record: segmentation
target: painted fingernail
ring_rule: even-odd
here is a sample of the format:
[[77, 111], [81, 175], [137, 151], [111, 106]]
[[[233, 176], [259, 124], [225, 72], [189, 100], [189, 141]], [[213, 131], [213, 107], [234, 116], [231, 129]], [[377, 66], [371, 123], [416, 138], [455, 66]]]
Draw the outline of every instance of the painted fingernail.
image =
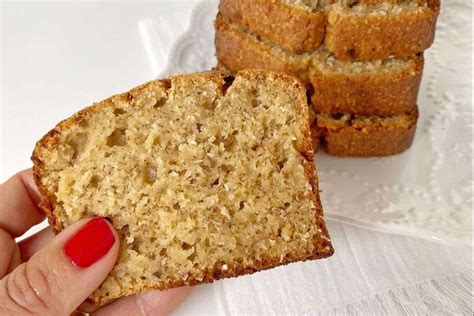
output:
[[74, 235], [66, 242], [64, 249], [67, 256], [72, 263], [79, 267], [84, 268], [88, 267], [96, 262], [105, 255], [106, 255], [115, 242], [115, 237], [106, 220], [100, 217], [92, 220], [86, 224]]

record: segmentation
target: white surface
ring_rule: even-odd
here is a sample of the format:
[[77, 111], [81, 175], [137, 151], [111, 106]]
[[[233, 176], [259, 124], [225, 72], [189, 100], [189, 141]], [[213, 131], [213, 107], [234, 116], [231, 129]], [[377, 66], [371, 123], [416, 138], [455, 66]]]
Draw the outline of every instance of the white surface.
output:
[[[170, 50], [173, 37], [161, 35], [175, 33], [176, 37], [184, 30], [188, 20], [183, 18], [192, 6], [187, 2], [159, 2], [149, 3], [46, 3], [4, 3], [2, 21], [2, 117], [0, 122], [3, 135], [1, 146], [0, 182], [18, 170], [31, 166], [29, 159], [35, 141], [59, 121], [88, 104], [153, 78], [164, 65], [164, 57]], [[319, 311], [338, 313], [350, 312], [363, 314], [433, 312], [469, 313], [472, 296], [470, 291], [472, 259], [470, 249], [453, 248], [414, 238], [372, 232], [344, 224], [329, 222], [329, 227], [336, 252], [330, 259], [291, 265], [252, 275], [197, 287], [194, 294], [177, 313], [181, 315], [240, 314], [314, 314]], [[157, 36], [163, 36], [161, 51], [152, 48], [160, 42], [151, 43]], [[204, 67], [211, 60], [195, 60], [196, 67]], [[214, 43], [207, 43], [211, 50]]]

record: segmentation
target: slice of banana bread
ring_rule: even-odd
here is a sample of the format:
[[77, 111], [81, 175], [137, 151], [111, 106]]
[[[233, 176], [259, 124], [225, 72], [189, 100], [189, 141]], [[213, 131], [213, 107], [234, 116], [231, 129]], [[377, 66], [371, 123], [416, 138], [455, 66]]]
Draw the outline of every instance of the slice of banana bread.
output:
[[323, 44], [340, 60], [360, 60], [383, 59], [393, 56], [404, 58], [421, 52], [430, 47], [434, 39], [436, 19], [439, 14], [439, 0], [221, 0], [219, 7], [221, 14], [235, 23], [250, 30], [257, 35], [267, 39], [283, 48], [296, 54], [301, 54], [313, 51]]
[[315, 120], [312, 125], [313, 137], [315, 137], [315, 146], [319, 143], [322, 148], [331, 155], [340, 156], [366, 157], [394, 155], [403, 152], [411, 146], [415, 134], [418, 115], [418, 110], [416, 109], [410, 113], [386, 118], [372, 116], [368, 117], [359, 116], [351, 114], [339, 115], [317, 114]]
[[408, 59], [400, 59], [392, 58], [367, 62], [347, 62], [336, 59], [327, 51], [319, 53], [313, 60], [312, 66], [309, 70], [308, 76], [314, 91], [312, 101], [318, 113], [328, 113], [332, 114], [349, 113], [366, 116], [381, 116], [386, 117], [410, 113], [416, 108], [417, 99], [423, 71], [424, 61], [423, 55], [414, 56]]
[[323, 217], [313, 159], [313, 152], [304, 87], [294, 78], [281, 74], [259, 71], [242, 71], [234, 79], [219, 72], [193, 74], [152, 81], [123, 94], [119, 94], [83, 110], [59, 124], [38, 142], [33, 155], [35, 180], [43, 197], [41, 206], [48, 215], [50, 223], [58, 232], [78, 219], [93, 216], [108, 217], [119, 232], [121, 246], [117, 263], [106, 280], [91, 296], [92, 301], [103, 304], [112, 299], [142, 291], [192, 285], [245, 274], [296, 261], [332, 256], [333, 250]]

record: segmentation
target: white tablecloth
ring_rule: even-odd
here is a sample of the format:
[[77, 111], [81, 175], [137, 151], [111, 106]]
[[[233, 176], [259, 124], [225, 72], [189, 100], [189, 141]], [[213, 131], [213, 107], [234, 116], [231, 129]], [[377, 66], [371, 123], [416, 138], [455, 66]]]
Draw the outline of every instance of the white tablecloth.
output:
[[[86, 105], [155, 77], [163, 68], [174, 40], [185, 30], [194, 1], [156, 1], [149, 2], [91, 3], [5, 3], [2, 9], [2, 99], [0, 116], [0, 181], [4, 180], [15, 172], [31, 165], [29, 158], [35, 141], [59, 121]], [[336, 252], [334, 256], [324, 260], [294, 264], [239, 278], [219, 281], [209, 285], [198, 286], [190, 299], [177, 311], [177, 315], [244, 314], [375, 314], [470, 314], [472, 310], [472, 250], [450, 247], [419, 239], [369, 231], [340, 223], [328, 222], [329, 228]], [[152, 48], [144, 28], [149, 28], [152, 23], [161, 42]], [[155, 47], [161, 43], [161, 49]]]

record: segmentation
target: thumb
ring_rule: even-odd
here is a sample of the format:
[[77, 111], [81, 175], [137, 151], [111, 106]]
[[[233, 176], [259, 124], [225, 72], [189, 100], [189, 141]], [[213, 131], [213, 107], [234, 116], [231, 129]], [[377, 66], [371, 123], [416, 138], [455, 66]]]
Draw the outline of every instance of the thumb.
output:
[[21, 315], [25, 314], [40, 315], [67, 315], [73, 312], [104, 280], [112, 268], [117, 258], [119, 245], [117, 234], [111, 225], [103, 218], [81, 220], [69, 226], [59, 234], [44, 248], [38, 252], [27, 262], [19, 266], [11, 273], [0, 281], [0, 315]]

